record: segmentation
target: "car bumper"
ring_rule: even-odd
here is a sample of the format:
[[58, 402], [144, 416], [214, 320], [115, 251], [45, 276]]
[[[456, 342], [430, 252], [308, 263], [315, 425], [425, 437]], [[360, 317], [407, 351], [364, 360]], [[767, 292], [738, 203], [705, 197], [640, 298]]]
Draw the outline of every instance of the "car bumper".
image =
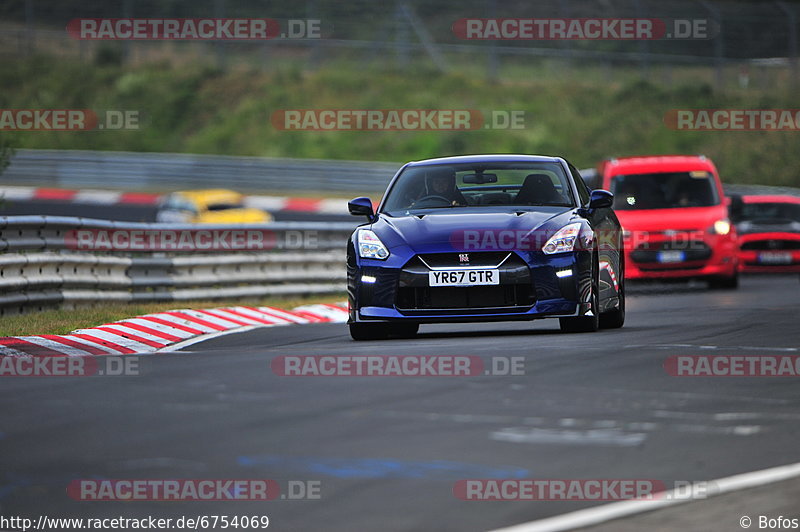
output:
[[741, 251], [739, 254], [739, 267], [741, 272], [746, 273], [800, 273], [800, 251], [780, 252], [756, 251]]
[[410, 314], [400, 311], [395, 308], [379, 307], [363, 307], [356, 312], [351, 314], [351, 322], [380, 321], [406, 321], [420, 323], [447, 323], [493, 321], [524, 321], [550, 317], [560, 317], [577, 316], [589, 309], [587, 304], [583, 304], [573, 301], [561, 299], [538, 302], [527, 311], [521, 312], [517, 310], [508, 311], [504, 308], [485, 308], [478, 311], [474, 309], [449, 309], [442, 311], [421, 312]]
[[[654, 239], [644, 243], [638, 243], [636, 247], [626, 245], [625, 253], [626, 259], [626, 278], [635, 280], [640, 279], [658, 280], [721, 277], [734, 277], [738, 269], [738, 246], [734, 236], [705, 235], [701, 238], [680, 239], [671, 241], [664, 239]], [[682, 253], [681, 260], [667, 261], [662, 260], [660, 253], [665, 250]]]
[[387, 321], [402, 321], [424, 323], [531, 320], [539, 318], [575, 316], [586, 312], [590, 306], [582, 300], [581, 287], [591, 280], [591, 252], [577, 252], [548, 256], [541, 253], [512, 253], [513, 259], [505, 262], [500, 268], [500, 285], [461, 287], [428, 287], [427, 267], [421, 267], [415, 260], [416, 256], [398, 267], [385, 266], [375, 261], [361, 261], [356, 267], [348, 268], [348, 290], [350, 302], [350, 322]]
[[752, 233], [741, 236], [741, 248], [739, 252], [739, 259], [740, 271], [747, 273], [795, 273], [800, 272], [800, 234], [788, 232], [771, 232], [767, 233]]

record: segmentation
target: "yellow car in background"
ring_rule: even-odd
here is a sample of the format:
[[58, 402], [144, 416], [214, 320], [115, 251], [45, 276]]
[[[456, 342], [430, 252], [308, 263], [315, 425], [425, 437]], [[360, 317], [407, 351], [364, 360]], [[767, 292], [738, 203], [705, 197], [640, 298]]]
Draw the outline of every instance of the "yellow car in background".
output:
[[224, 189], [207, 189], [203, 190], [179, 191], [166, 195], [157, 212], [156, 221], [161, 222], [212, 224], [263, 223], [274, 221], [270, 213], [259, 209], [246, 207], [244, 203], [244, 195], [235, 191]]

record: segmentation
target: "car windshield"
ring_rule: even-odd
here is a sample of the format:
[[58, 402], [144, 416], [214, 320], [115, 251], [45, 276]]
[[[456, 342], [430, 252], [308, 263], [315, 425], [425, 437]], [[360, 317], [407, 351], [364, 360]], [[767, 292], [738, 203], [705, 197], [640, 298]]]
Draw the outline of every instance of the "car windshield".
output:
[[705, 171], [639, 174], [620, 175], [613, 177], [611, 184], [611, 191], [615, 197], [613, 208], [617, 210], [636, 210], [696, 207], [705, 207], [719, 204], [720, 201], [712, 174]]
[[747, 221], [758, 224], [788, 224], [794, 222], [800, 222], [800, 204], [791, 203], [773, 202], [768, 203], [746, 203], [742, 205], [741, 212], [737, 221]]
[[192, 202], [187, 199], [178, 196], [169, 196], [164, 204], [164, 209], [175, 210], [188, 211], [193, 213], [197, 213], [197, 208]]
[[484, 209], [510, 208], [528, 210], [536, 206], [574, 206], [572, 189], [563, 167], [557, 162], [517, 162], [440, 164], [408, 167], [402, 172], [389, 191], [382, 211], [392, 215], [400, 215], [418, 211], [450, 208], [454, 209], [474, 207]]
[[214, 203], [207, 205], [207, 211], [221, 211], [235, 209], [241, 209], [245, 206], [241, 203]]

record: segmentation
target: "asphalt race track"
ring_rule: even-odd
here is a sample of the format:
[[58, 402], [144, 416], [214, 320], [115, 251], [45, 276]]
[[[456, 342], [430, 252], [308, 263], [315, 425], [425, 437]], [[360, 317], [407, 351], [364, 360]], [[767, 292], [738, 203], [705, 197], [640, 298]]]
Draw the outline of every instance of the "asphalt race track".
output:
[[[2, 383], [3, 420], [0, 431], [0, 510], [5, 515], [75, 517], [171, 517], [207, 515], [269, 515], [271, 530], [323, 530], [480, 531], [543, 518], [602, 503], [462, 501], [453, 496], [453, 484], [461, 478], [660, 479], [670, 488], [674, 481], [701, 481], [800, 461], [800, 390], [794, 377], [669, 377], [662, 365], [668, 356], [679, 354], [800, 355], [798, 278], [745, 278], [739, 291], [709, 291], [700, 286], [634, 287], [628, 301], [628, 321], [624, 329], [577, 335], [560, 334], [557, 321], [423, 326], [418, 339], [354, 343], [341, 323], [257, 329], [196, 344], [179, 353], [141, 357], [139, 376], [64, 378], [6, 378]], [[285, 494], [289, 480], [320, 481], [320, 499], [258, 502], [88, 502], [71, 500], [64, 491], [69, 481], [85, 478], [107, 479], [264, 478], [277, 480]], [[460, 355], [524, 357], [524, 376], [425, 377], [280, 377], [269, 366], [278, 355], [341, 355], [345, 354]], [[756, 499], [745, 499], [706, 530], [740, 530], [738, 519]]]

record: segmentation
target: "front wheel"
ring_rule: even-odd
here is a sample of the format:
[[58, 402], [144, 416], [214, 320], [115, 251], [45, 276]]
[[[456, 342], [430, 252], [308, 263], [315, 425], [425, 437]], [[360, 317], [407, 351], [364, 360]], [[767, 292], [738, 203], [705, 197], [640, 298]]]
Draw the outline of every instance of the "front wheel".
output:
[[592, 273], [592, 279], [590, 287], [591, 292], [590, 297], [590, 307], [589, 314], [583, 316], [559, 318], [560, 328], [562, 332], [572, 333], [595, 332], [599, 329], [600, 325], [599, 300], [599, 270], [597, 258], [593, 258]]
[[623, 327], [625, 320], [625, 290], [624, 269], [620, 268], [618, 297], [619, 301], [617, 308], [601, 314], [599, 327], [602, 329], [613, 329]]

